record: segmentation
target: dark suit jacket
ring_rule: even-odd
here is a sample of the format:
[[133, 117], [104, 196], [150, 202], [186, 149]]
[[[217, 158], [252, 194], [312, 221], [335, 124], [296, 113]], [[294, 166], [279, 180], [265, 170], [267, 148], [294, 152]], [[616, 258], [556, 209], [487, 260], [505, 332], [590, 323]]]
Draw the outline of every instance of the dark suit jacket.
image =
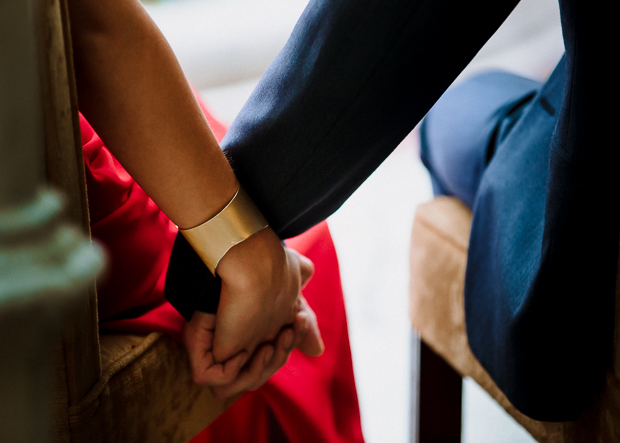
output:
[[[591, 393], [599, 387], [611, 356], [614, 292], [619, 224], [618, 147], [611, 144], [611, 113], [596, 106], [611, 92], [611, 72], [608, 65], [612, 19], [591, 1], [560, 0], [566, 51], [565, 72], [548, 90], [558, 96], [557, 109], [542, 101], [514, 141], [515, 146], [544, 146], [546, 160], [539, 165], [522, 149], [519, 155], [499, 158], [486, 171], [476, 200], [466, 283], [466, 312], [467, 330], [472, 350], [515, 406], [530, 417], [545, 420], [576, 419]], [[514, 8], [517, 0], [311, 0], [284, 49], [272, 63], [221, 144], [242, 183], [282, 239], [301, 233], [334, 212], [414, 127]], [[203, 295], [214, 282], [182, 239], [178, 239], [170, 264], [168, 298], [186, 317], [212, 299]], [[558, 124], [549, 131], [537, 123], [536, 112], [541, 116], [559, 112]]]

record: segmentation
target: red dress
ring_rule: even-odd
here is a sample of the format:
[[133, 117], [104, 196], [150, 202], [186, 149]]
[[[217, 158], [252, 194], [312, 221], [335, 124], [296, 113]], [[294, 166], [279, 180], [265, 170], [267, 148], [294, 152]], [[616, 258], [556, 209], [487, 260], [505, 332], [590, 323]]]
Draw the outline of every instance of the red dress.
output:
[[[336, 254], [326, 223], [322, 223], [300, 236], [287, 241], [287, 245], [310, 258], [315, 263], [315, 276], [304, 290], [304, 295], [316, 313], [325, 346], [325, 353], [319, 358], [306, 357], [298, 351], [293, 352], [288, 362], [260, 389], [246, 394], [191, 442], [257, 443], [269, 442], [276, 427], [271, 426], [274, 417], [289, 442], [363, 442], [357, 396], [355, 388], [345, 312]], [[177, 229], [115, 159], [85, 119], [80, 115], [80, 121], [90, 209], [92, 235], [107, 249], [109, 262], [107, 276], [98, 281], [100, 331], [166, 332], [179, 342], [185, 321], [164, 298], [163, 290], [168, 261]], [[226, 128], [210, 115], [204, 104], [200, 104], [218, 141], [223, 137]]]

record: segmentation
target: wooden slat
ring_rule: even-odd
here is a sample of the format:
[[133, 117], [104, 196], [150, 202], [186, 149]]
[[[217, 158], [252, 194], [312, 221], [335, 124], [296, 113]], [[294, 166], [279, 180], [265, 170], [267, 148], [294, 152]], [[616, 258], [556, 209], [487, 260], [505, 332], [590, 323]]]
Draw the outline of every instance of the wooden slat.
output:
[[[71, 222], [81, 227], [86, 234], [90, 235], [83, 160], [79, 128], [75, 83], [73, 70], [66, 0], [39, 0], [39, 31], [40, 62], [44, 108], [46, 156], [46, 172], [51, 185], [61, 190], [67, 199], [66, 215]], [[89, 289], [85, 291], [80, 303], [68, 315], [63, 338], [64, 361], [67, 378], [68, 397], [70, 404], [77, 404], [100, 377], [101, 371], [97, 325], [96, 291], [94, 281]]]
[[44, 111], [46, 157], [46, 169], [48, 180], [51, 185], [61, 190], [69, 202], [64, 212], [69, 221], [81, 227], [86, 235], [90, 233], [82, 151], [80, 136], [76, 93], [72, 59], [66, 55], [70, 53], [70, 32], [66, 23], [65, 0], [39, 0], [42, 11], [42, 23], [39, 27], [40, 35], [42, 87]]

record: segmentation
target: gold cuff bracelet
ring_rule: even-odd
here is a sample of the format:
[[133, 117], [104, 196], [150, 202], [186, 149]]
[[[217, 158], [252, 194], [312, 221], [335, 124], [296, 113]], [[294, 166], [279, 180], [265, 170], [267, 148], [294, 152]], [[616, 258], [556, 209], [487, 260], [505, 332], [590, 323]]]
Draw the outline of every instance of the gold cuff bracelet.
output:
[[216, 275], [216, 269], [220, 261], [232, 247], [242, 242], [257, 232], [267, 227], [268, 223], [254, 203], [240, 185], [237, 191], [227, 206], [211, 219], [193, 228], [180, 231], [212, 273]]

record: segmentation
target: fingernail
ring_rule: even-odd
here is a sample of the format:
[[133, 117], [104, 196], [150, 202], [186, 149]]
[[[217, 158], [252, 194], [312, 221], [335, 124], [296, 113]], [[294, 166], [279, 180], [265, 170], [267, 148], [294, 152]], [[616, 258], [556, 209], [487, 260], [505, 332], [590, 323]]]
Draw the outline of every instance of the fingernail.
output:
[[269, 347], [265, 354], [264, 361], [267, 366], [270, 362], [273, 355], [274, 351], [272, 347]]

